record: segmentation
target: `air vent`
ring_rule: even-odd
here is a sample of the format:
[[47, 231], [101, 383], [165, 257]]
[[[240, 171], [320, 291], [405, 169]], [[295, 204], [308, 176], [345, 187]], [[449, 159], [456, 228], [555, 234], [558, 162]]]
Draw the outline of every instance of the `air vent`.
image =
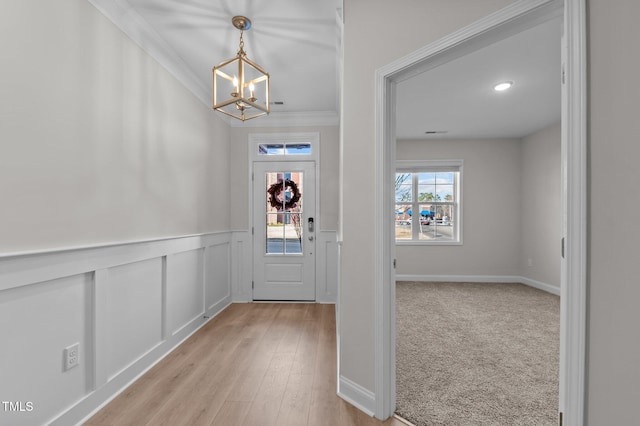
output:
[[432, 135], [445, 134], [449, 132], [441, 130], [439, 131], [425, 131], [425, 134], [428, 135]]
[[284, 101], [274, 101], [269, 103], [272, 105], [284, 105]]

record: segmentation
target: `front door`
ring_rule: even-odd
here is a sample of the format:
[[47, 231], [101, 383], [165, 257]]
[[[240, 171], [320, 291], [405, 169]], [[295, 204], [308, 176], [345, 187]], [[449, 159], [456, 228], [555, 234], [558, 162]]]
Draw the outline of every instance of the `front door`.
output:
[[316, 228], [315, 163], [311, 162], [254, 162], [253, 185], [253, 237], [254, 241], [253, 292], [253, 300], [311, 301], [315, 300], [315, 232]]

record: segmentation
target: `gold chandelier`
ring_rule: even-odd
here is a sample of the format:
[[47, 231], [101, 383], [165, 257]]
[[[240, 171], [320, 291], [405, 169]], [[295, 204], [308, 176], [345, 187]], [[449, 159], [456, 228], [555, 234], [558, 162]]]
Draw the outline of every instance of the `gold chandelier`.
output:
[[263, 68], [246, 57], [244, 49], [243, 32], [251, 28], [251, 21], [243, 16], [233, 16], [232, 23], [240, 32], [239, 48], [236, 57], [223, 62], [213, 68], [213, 109], [242, 121], [258, 117], [269, 113], [269, 75]]

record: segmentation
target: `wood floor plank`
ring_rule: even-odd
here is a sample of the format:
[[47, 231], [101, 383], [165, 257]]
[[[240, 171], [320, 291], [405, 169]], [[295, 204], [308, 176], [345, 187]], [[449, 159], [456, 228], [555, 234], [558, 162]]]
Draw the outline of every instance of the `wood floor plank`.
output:
[[310, 409], [312, 386], [314, 375], [290, 374], [289, 379], [286, 386], [276, 422], [277, 426], [298, 426], [302, 422], [306, 422], [308, 418]]
[[232, 401], [226, 401], [212, 422], [210, 426], [225, 426], [242, 425], [250, 407], [250, 402]]
[[405, 426], [397, 420], [377, 421], [336, 396], [336, 351], [335, 306], [304, 303], [281, 304], [275, 303], [249, 303], [231, 305], [209, 322], [85, 423], [94, 426], [149, 425], [194, 425], [199, 426], [258, 425]]

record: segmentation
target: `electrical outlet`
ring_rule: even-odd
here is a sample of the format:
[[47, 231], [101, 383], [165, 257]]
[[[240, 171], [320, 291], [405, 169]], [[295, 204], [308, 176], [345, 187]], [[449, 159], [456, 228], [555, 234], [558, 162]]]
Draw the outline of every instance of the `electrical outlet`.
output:
[[79, 343], [76, 343], [64, 349], [64, 367], [65, 371], [69, 370], [79, 364]]

